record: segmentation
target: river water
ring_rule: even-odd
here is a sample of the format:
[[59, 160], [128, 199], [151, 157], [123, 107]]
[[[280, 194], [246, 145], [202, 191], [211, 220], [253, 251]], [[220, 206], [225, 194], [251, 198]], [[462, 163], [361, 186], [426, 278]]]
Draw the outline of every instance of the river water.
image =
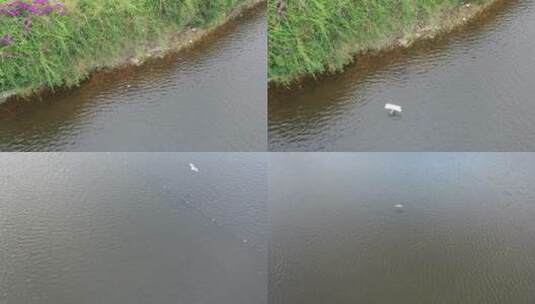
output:
[[[421, 42], [408, 49], [394, 51], [370, 58], [362, 58], [343, 73], [281, 92], [271, 92], [269, 102], [269, 145], [271, 151], [287, 150], [351, 151], [535, 151], [535, 56], [535, 0], [521, 0], [517, 1], [501, 1], [493, 10], [456, 32], [434, 40]], [[385, 103], [400, 104], [403, 108], [402, 116], [389, 117], [384, 110]]]
[[270, 304], [357, 303], [450, 303], [466, 304], [479, 303], [499, 303], [532, 304], [535, 300], [535, 167], [535, 155], [523, 154], [344, 154], [331, 153], [327, 154], [273, 154], [270, 161], [270, 199], [272, 231], [270, 246]]
[[99, 73], [80, 87], [46, 97], [42, 100], [18, 101], [0, 106], [0, 151], [259, 151], [265, 151], [267, 127], [266, 108], [266, 61], [267, 43], [265, 7], [261, 7], [228, 24], [190, 51], [183, 52], [142, 66], [109, 73]]
[[[76, 154], [0, 154], [0, 304], [140, 303], [177, 303], [182, 304], [205, 303], [236, 304], [267, 303], [267, 161], [263, 154]], [[190, 171], [190, 161], [200, 172]]]

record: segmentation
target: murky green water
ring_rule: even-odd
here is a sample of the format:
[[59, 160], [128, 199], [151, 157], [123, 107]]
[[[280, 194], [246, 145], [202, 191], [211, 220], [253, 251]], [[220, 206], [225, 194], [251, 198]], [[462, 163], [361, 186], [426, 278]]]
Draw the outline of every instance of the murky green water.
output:
[[[265, 156], [260, 154], [6, 154], [0, 155], [0, 304], [141, 303], [208, 303], [237, 304], [266, 303], [267, 285], [267, 177]], [[190, 161], [199, 169], [198, 173], [190, 170]]]
[[42, 101], [34, 100], [0, 105], [0, 151], [172, 151], [265, 151], [267, 127], [266, 109], [267, 57], [266, 18], [265, 7], [261, 7], [230, 23], [190, 51], [181, 53], [138, 67], [107, 74], [98, 74], [79, 88], [46, 97]]
[[328, 154], [272, 154], [270, 160], [270, 200], [272, 231], [270, 247], [270, 304], [371, 303], [456, 303], [460, 304], [497, 303], [533, 304], [535, 300], [535, 155], [517, 154]]
[[[341, 74], [306, 85], [301, 89], [269, 95], [269, 145], [271, 151], [506, 151], [535, 151], [535, 88], [534, 84], [535, 72], [535, 0], [515, 1], [504, 1], [485, 17], [475, 21], [460, 31], [435, 40], [424, 42], [406, 50], [399, 50], [374, 59], [362, 60]], [[403, 115], [393, 118], [388, 116], [384, 109], [386, 102], [403, 106]]]

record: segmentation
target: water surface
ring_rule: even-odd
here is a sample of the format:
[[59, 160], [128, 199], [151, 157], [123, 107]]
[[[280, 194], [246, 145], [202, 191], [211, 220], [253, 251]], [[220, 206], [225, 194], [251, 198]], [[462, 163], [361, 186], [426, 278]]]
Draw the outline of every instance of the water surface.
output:
[[109, 73], [98, 73], [79, 88], [47, 96], [43, 100], [17, 101], [0, 106], [0, 151], [7, 151], [266, 151], [266, 51], [267, 47], [265, 7], [261, 7], [228, 24], [193, 49], [142, 66]]
[[[266, 162], [262, 154], [150, 154], [0, 154], [0, 304], [124, 303], [235, 304], [266, 303], [267, 295], [267, 182]], [[190, 161], [200, 169], [198, 173], [189, 170]]]
[[[269, 150], [317, 151], [535, 151], [535, 88], [534, 84], [535, 74], [535, 0], [516, 1], [502, 1], [489, 13], [456, 32], [434, 40], [422, 42], [406, 50], [398, 50], [372, 58], [363, 58], [343, 73], [307, 84], [303, 88], [270, 94], [269, 107]], [[388, 116], [384, 110], [385, 103], [400, 104], [403, 108], [402, 116], [394, 118]]]
[[[506, 154], [341, 154], [273, 154], [270, 161], [270, 200], [272, 231], [270, 246], [270, 304], [374, 303], [416, 303], [499, 304], [503, 303], [530, 304], [535, 302], [535, 219], [535, 155]], [[404, 208], [395, 208], [400, 203]]]

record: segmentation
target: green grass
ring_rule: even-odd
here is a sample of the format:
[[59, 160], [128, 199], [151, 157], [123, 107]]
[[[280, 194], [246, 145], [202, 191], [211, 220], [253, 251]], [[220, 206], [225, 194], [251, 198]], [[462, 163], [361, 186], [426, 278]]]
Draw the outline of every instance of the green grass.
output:
[[[192, 27], [206, 28], [220, 21], [237, 6], [252, 1], [244, 0], [63, 0], [67, 12], [63, 15], [55, 13], [31, 17], [32, 25], [28, 30], [24, 30], [24, 18], [0, 15], [0, 37], [9, 34], [14, 38], [11, 44], [0, 44], [0, 92], [15, 91], [21, 94], [27, 94], [44, 87], [51, 88], [76, 85], [85, 78], [96, 68], [112, 66], [124, 62], [127, 58], [142, 54], [151, 48], [166, 46], [172, 36], [179, 32]], [[11, 1], [0, 0], [1, 5]]]
[[286, 85], [304, 76], [313, 76], [324, 73], [338, 71], [353, 60], [355, 55], [363, 52], [382, 49], [393, 45], [402, 37], [408, 37], [418, 29], [438, 24], [445, 21], [455, 8], [463, 3], [484, 4], [492, 0], [474, 0], [470, 1], [454, 0], [270, 0], [268, 5], [269, 13], [269, 78], [272, 83]]

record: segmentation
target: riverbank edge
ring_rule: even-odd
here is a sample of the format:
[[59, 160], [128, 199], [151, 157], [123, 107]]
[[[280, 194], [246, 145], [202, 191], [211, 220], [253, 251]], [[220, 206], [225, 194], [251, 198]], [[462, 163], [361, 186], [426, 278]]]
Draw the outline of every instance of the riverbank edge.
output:
[[339, 46], [335, 55], [344, 58], [338, 66], [329, 66], [325, 72], [316, 74], [303, 74], [295, 76], [283, 76], [268, 79], [268, 85], [270, 89], [283, 91], [299, 84], [307, 80], [316, 79], [344, 71], [346, 67], [358, 60], [362, 56], [379, 56], [383, 53], [400, 48], [409, 48], [415, 43], [424, 40], [434, 39], [439, 35], [449, 33], [460, 27], [464, 26], [491, 8], [499, 3], [507, 0], [487, 0], [487, 2], [482, 4], [477, 4], [469, 3], [454, 7], [448, 11], [438, 11], [435, 15], [430, 18], [425, 26], [416, 26], [413, 31], [407, 32], [393, 32], [389, 37], [377, 42], [373, 42], [366, 46], [360, 46], [350, 43], [345, 43]]
[[[88, 68], [88, 77], [101, 70], [112, 70], [124, 68], [131, 66], [141, 66], [148, 60], [158, 58], [162, 58], [167, 55], [189, 49], [193, 47], [207, 36], [214, 32], [232, 20], [249, 11], [267, 2], [267, 0], [248, 0], [238, 5], [229, 13], [222, 18], [211, 23], [208, 27], [204, 28], [188, 29], [189, 30], [174, 33], [168, 37], [169, 43], [164, 49], [160, 47], [149, 49], [145, 53], [124, 57], [116, 58], [112, 64], [101, 66], [96, 65]], [[13, 99], [19, 99], [35, 97], [54, 90], [62, 88], [62, 86], [53, 88], [43, 86], [37, 89], [33, 88], [22, 88], [10, 91], [0, 92], [0, 104], [5, 103]], [[86, 79], [80, 79], [78, 85], [79, 85]]]

